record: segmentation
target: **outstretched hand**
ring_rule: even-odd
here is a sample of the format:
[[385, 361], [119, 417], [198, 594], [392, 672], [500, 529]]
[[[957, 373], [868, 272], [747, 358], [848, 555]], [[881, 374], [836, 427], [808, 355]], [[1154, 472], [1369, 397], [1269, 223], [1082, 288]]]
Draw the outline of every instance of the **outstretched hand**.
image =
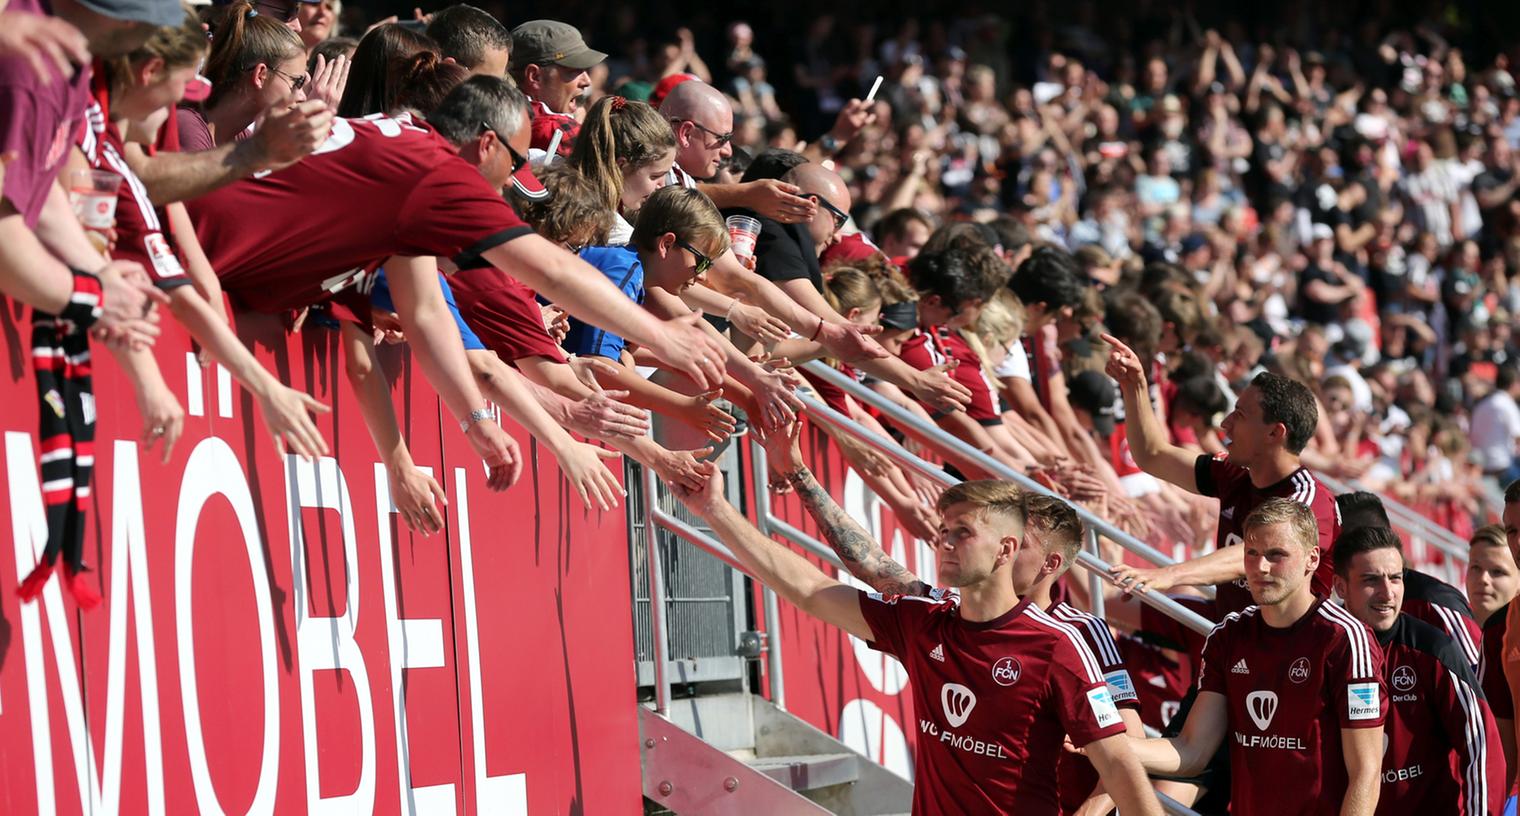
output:
[[712, 462], [703, 462], [698, 467], [701, 480], [697, 487], [684, 482], [671, 483], [671, 488], [678, 499], [692, 512], [700, 517], [707, 518], [719, 507], [726, 503], [723, 487], [723, 478], [717, 465]]

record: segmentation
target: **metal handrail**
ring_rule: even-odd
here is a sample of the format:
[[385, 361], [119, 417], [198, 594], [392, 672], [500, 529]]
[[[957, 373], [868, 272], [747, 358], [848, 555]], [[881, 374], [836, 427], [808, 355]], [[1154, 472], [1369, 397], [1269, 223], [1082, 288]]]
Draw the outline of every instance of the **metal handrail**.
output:
[[[1385, 496], [1379, 495], [1384, 508], [1395, 528], [1403, 530], [1413, 536], [1417, 537], [1457, 560], [1466, 563], [1469, 559], [1469, 543], [1407, 505]], [[1323, 473], [1315, 473], [1316, 477], [1338, 495], [1363, 489], [1356, 481], [1342, 481]]]
[[[809, 416], [841, 431], [885, 454], [898, 463], [947, 486], [953, 486], [961, 481], [938, 467], [913, 454], [894, 441], [866, 429], [806, 393], [798, 393]], [[1213, 630], [1215, 624], [1159, 592], [1135, 593], [1134, 597], [1205, 636]], [[1090, 575], [1114, 585], [1119, 586], [1111, 574], [1111, 566], [1093, 552], [1083, 551], [1078, 553], [1077, 562], [1088, 569]], [[1098, 525], [1088, 525], [1092, 535], [1091, 543], [1095, 548]], [[1096, 590], [1092, 594], [1096, 604], [1102, 604], [1102, 593]], [[836, 563], [841, 563], [830, 550], [827, 554], [818, 553]], [[1100, 615], [1101, 606], [1095, 606], [1094, 614]], [[805, 536], [801, 536], [817, 546], [823, 546]], [[798, 541], [803, 546], [814, 552], [813, 547]], [[1080, 516], [1084, 511], [1080, 508], [1076, 508]], [[933, 429], [938, 434], [945, 434], [938, 429]], [[797, 541], [790, 534], [787, 538]], [[773, 526], [778, 519], [771, 520]]]
[[[974, 462], [981, 467], [1028, 490], [1046, 495], [1056, 496], [1051, 490], [1028, 476], [1011, 468], [937, 427], [924, 421], [890, 400], [820, 361], [803, 364], [808, 372], [844, 390], [852, 396], [880, 410], [894, 421], [934, 441], [935, 445]], [[1173, 565], [1176, 561], [1120, 529], [1105, 519], [1078, 505], [1073, 505], [1079, 517], [1085, 523], [1122, 547], [1157, 565]]]

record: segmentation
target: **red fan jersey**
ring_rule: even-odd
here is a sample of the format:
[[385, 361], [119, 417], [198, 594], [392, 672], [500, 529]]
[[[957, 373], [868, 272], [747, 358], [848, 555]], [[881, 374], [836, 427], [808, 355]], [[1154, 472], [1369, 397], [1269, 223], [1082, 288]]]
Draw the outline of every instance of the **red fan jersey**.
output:
[[1227, 616], [1208, 638], [1200, 663], [1199, 691], [1221, 693], [1227, 701], [1228, 723], [1225, 734], [1232, 768], [1232, 816], [1338, 814], [1348, 783], [1340, 732], [1343, 728], [1378, 727], [1384, 723], [1388, 705], [1381, 652], [1370, 629], [1341, 608], [1319, 597], [1306, 614], [1292, 625], [1281, 629], [1267, 625], [1256, 606]]
[[490, 184], [430, 127], [409, 117], [374, 117], [335, 120], [331, 135], [315, 153], [286, 169], [233, 184], [188, 203], [202, 245], [225, 289], [251, 308], [271, 313], [314, 304], [362, 279], [365, 269], [394, 255], [453, 257], [467, 251], [475, 254], [532, 232]]
[[461, 316], [487, 347], [509, 364], [526, 357], [542, 356], [554, 362], [565, 362], [564, 353], [545, 328], [541, 310], [531, 289], [494, 267], [488, 266], [460, 270], [449, 278], [449, 284], [454, 294]]
[[[899, 353], [901, 359], [916, 370], [926, 370], [953, 360], [958, 364], [948, 372], [952, 378], [969, 389], [973, 397], [966, 410], [969, 417], [983, 425], [999, 424], [1002, 420], [993, 396], [992, 388], [981, 368], [980, 358], [956, 333], [939, 326], [926, 329], [918, 329], [904, 344]], [[931, 409], [931, 415], [940, 416], [942, 412]]]
[[[1245, 519], [1255, 508], [1269, 498], [1290, 498], [1307, 506], [1313, 511], [1318, 527], [1321, 560], [1313, 581], [1313, 590], [1319, 597], [1329, 597], [1332, 591], [1333, 569], [1330, 556], [1331, 547], [1340, 530], [1340, 515], [1332, 492], [1306, 469], [1302, 467], [1275, 484], [1258, 489], [1251, 481], [1248, 469], [1231, 463], [1227, 458], [1200, 455], [1195, 463], [1195, 479], [1200, 495], [1220, 498], [1220, 510], [1216, 546], [1220, 548], [1241, 544]], [[1218, 586], [1217, 604], [1220, 615], [1240, 611], [1253, 603], [1243, 578]]]
[[873, 647], [898, 657], [909, 673], [919, 732], [914, 814], [1019, 814], [1023, 816], [1052, 816], [1058, 813], [1057, 766], [1067, 734], [1076, 747], [1125, 732], [1097, 660], [1075, 627], [1057, 620], [1024, 599], [1004, 615], [986, 622], [962, 620], [956, 595], [937, 588], [927, 597], [859, 594], [860, 609], [872, 632]]
[[124, 178], [118, 190], [115, 217], [116, 243], [112, 250], [112, 258], [140, 263], [147, 271], [156, 286], [167, 289], [190, 284], [177, 253], [177, 247], [168, 230], [163, 211], [152, 203], [145, 186], [125, 162], [123, 138], [109, 116], [109, 94], [104, 73], [96, 72], [91, 85], [92, 100], [86, 112], [87, 127], [81, 132], [79, 146], [93, 168], [115, 172]]
[[[1138, 710], [1139, 705], [1135, 684], [1124, 658], [1106, 622], [1089, 613], [1059, 601], [1046, 610], [1053, 619], [1071, 625], [1082, 637], [1085, 644], [1097, 659], [1106, 685], [1116, 706]], [[1058, 783], [1062, 814], [1073, 814], [1089, 798], [1100, 780], [1098, 772], [1088, 759], [1077, 754], [1063, 753], [1059, 761]]]
[[1377, 635], [1384, 652], [1385, 676], [1390, 702], [1385, 730], [1385, 748], [1377, 813], [1386, 816], [1410, 813], [1435, 816], [1498, 816], [1505, 801], [1505, 762], [1496, 725], [1465, 655], [1441, 629], [1402, 613], [1388, 631]]

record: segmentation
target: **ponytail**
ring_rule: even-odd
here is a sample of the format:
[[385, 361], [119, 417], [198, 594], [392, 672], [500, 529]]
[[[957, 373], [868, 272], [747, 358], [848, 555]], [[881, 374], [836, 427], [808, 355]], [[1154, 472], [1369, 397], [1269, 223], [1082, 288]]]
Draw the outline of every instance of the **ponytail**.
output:
[[273, 67], [293, 57], [303, 54], [305, 49], [299, 37], [282, 23], [272, 18], [260, 15], [248, 0], [239, 0], [225, 7], [212, 28], [213, 41], [203, 74], [212, 82], [212, 92], [206, 103], [207, 108], [215, 107], [222, 99], [237, 89], [242, 75], [261, 64]]
[[470, 77], [469, 71], [459, 64], [446, 61], [435, 51], [424, 50], [397, 64], [394, 78], [390, 85], [397, 89], [394, 104], [384, 112], [388, 114], [413, 111], [427, 118], [454, 88]]
[[675, 137], [668, 122], [646, 103], [628, 100], [619, 96], [606, 96], [592, 106], [575, 142], [570, 161], [597, 189], [605, 204], [614, 211], [619, 211], [623, 187], [624, 167], [635, 168], [653, 162], [675, 147]]

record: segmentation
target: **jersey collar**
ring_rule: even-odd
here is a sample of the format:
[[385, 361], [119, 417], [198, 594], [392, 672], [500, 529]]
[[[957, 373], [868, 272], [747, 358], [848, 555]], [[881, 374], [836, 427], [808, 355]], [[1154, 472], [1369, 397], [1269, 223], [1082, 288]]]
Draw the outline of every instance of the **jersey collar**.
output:
[[1020, 599], [1015, 606], [1003, 614], [991, 620], [978, 622], [968, 621], [958, 616], [962, 626], [975, 631], [981, 631], [999, 628], [1009, 623], [1024, 613], [1029, 604], [1029, 600], [1027, 596]]

